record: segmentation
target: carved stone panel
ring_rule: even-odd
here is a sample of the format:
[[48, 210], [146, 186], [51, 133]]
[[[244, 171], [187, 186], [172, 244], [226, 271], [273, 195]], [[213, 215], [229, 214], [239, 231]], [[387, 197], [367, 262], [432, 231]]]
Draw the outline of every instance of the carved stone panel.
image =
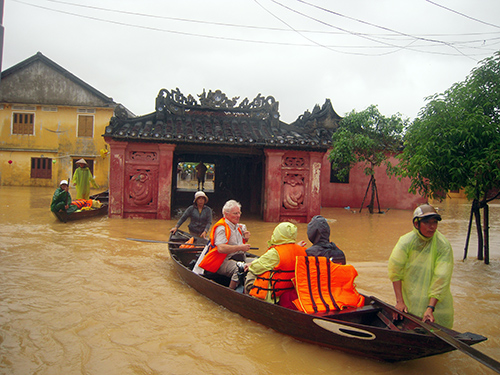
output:
[[128, 165], [126, 169], [125, 198], [125, 211], [144, 212], [149, 212], [156, 211], [157, 207], [158, 173], [158, 166], [150, 166], [146, 167], [137, 165]]
[[305, 189], [305, 176], [301, 173], [285, 173], [283, 180], [283, 207], [285, 210], [296, 211], [304, 209]]
[[136, 162], [153, 163], [157, 163], [158, 161], [158, 153], [154, 151], [131, 150], [128, 155], [128, 160]]
[[308, 204], [310, 197], [308, 196], [309, 192], [310, 184], [309, 178], [310, 174], [309, 165], [309, 154], [302, 152], [289, 151], [283, 155], [281, 162], [281, 181], [282, 187], [281, 192], [280, 217], [280, 221], [305, 222], [307, 218]]
[[304, 168], [306, 165], [306, 160], [304, 157], [292, 156], [287, 156], [283, 158], [283, 167], [286, 168]]

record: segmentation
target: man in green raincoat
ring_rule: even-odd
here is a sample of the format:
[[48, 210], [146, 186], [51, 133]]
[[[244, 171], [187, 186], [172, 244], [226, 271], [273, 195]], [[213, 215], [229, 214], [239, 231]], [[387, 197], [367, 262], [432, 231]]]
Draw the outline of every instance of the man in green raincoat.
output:
[[84, 199], [88, 200], [90, 195], [90, 187], [91, 183], [94, 188], [99, 188], [95, 181], [85, 159], [82, 158], [75, 163], [79, 166], [74, 172], [73, 179], [73, 183], [76, 187], [76, 199]]
[[59, 187], [54, 193], [52, 200], [51, 207], [51, 211], [54, 212], [66, 211], [67, 213], [71, 213], [76, 211], [77, 207], [71, 204], [72, 200], [69, 191], [69, 185], [67, 180], [62, 180]]
[[388, 266], [390, 279], [393, 283], [396, 299], [396, 308], [401, 311], [408, 312], [421, 317], [426, 321], [435, 322], [447, 328], [452, 328], [454, 315], [453, 300], [450, 289], [450, 285], [453, 269], [453, 252], [449, 241], [437, 230], [438, 222], [442, 220], [435, 208], [428, 204], [418, 206], [413, 215], [414, 230], [401, 237], [391, 253]]

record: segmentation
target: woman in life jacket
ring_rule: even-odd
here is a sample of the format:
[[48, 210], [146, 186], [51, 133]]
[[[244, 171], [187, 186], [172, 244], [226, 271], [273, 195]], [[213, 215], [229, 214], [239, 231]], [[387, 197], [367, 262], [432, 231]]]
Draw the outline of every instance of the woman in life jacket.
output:
[[[296, 244], [297, 232], [297, 228], [294, 224], [287, 222], [282, 222], [274, 229], [271, 239], [268, 243], [269, 247], [267, 252], [250, 264], [245, 285], [245, 290], [252, 296], [263, 299], [268, 302], [281, 304], [280, 299], [286, 293], [295, 290], [292, 281], [294, 276], [296, 257], [306, 255], [305, 246], [305, 241], [301, 241], [300, 244]], [[293, 306], [285, 306], [293, 308]]]

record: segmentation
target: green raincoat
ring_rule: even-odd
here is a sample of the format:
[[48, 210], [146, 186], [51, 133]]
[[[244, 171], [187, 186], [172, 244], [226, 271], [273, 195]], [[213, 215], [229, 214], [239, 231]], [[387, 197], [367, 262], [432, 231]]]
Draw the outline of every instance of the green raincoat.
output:
[[[68, 213], [72, 213], [72, 212], [76, 211], [77, 207], [71, 204], [72, 201], [70, 193], [66, 191], [59, 187], [54, 193], [51, 204], [51, 212], [58, 212], [62, 210]], [[65, 208], [66, 204], [69, 206], [67, 210]]]
[[90, 193], [90, 183], [95, 188], [99, 188], [95, 181], [88, 167], [83, 168], [79, 167], [75, 170], [72, 180], [73, 183], [76, 187], [76, 199], [89, 199]]
[[432, 297], [436, 298], [438, 302], [435, 308], [434, 316], [436, 323], [452, 329], [454, 313], [453, 301], [450, 289], [450, 285], [454, 264], [452, 248], [447, 239], [437, 230], [431, 239], [421, 235], [415, 227], [412, 232], [402, 236], [394, 248], [389, 259], [389, 279], [393, 282], [401, 280], [403, 299], [410, 313], [422, 317]]

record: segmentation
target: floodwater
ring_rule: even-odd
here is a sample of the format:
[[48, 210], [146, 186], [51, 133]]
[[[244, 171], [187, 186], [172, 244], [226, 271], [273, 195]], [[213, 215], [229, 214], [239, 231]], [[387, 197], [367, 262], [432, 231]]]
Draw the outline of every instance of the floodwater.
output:
[[[106, 217], [64, 224], [57, 221], [48, 209], [54, 189], [0, 186], [0, 374], [9, 374], [316, 374], [492, 374], [491, 370], [459, 351], [429, 358], [394, 364], [380, 362], [300, 342], [230, 312], [200, 295], [182, 282], [175, 272], [165, 243], [131, 241], [135, 239], [166, 241], [175, 221], [110, 219]], [[500, 201], [490, 205], [490, 265], [478, 261], [476, 237], [473, 232], [467, 261], [462, 262], [470, 205], [461, 199], [437, 203], [444, 219], [438, 226], [454, 246], [455, 266], [452, 284], [455, 306], [455, 329], [485, 335], [489, 340], [474, 347], [500, 361], [500, 327], [498, 315], [500, 308]], [[359, 272], [357, 283], [359, 291], [394, 303], [392, 286], [387, 277], [387, 259], [399, 236], [411, 230], [411, 211], [389, 210], [382, 214], [357, 213], [341, 208], [326, 208], [321, 212], [330, 222], [333, 241], [345, 251], [348, 260]], [[247, 217], [244, 206], [242, 220], [252, 233], [251, 244], [263, 252], [275, 224]], [[306, 224], [299, 224], [299, 239], [306, 239]]]

